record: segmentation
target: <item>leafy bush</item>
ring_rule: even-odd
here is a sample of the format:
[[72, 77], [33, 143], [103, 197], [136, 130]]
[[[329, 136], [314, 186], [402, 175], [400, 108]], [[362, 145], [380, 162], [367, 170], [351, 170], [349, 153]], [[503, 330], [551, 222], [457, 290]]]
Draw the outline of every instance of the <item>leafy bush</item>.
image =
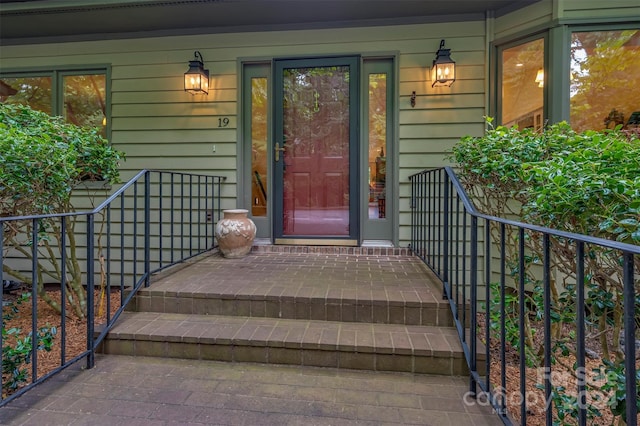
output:
[[[553, 124], [540, 132], [493, 125], [489, 117], [487, 133], [481, 137], [464, 137], [453, 149], [451, 157], [456, 164], [461, 182], [481, 211], [494, 216], [512, 218], [552, 228], [640, 245], [640, 140], [637, 133], [614, 130], [576, 132], [566, 123]], [[576, 282], [576, 247], [573, 241], [562, 238], [551, 238], [552, 251], [550, 280], [553, 351], [564, 357], [574, 350], [575, 300], [575, 287], [585, 285], [585, 320], [599, 341], [603, 360], [614, 360], [611, 365], [619, 368], [624, 356], [620, 346], [624, 301], [622, 285], [623, 274], [620, 253], [595, 245], [585, 245], [585, 283]], [[523, 330], [507, 329], [508, 341], [517, 347], [519, 340], [514, 338], [514, 334], [524, 333], [528, 366], [539, 364], [543, 348], [535, 346], [535, 330], [530, 321], [541, 321], [543, 291], [539, 267], [543, 255], [541, 235], [528, 231], [525, 235], [525, 253], [526, 313]], [[519, 281], [519, 231], [509, 226], [503, 236], [497, 224], [493, 224], [490, 233], [495, 242], [505, 237], [507, 244], [506, 263], [514, 284]], [[513, 286], [511, 298], [519, 298], [517, 286]], [[636, 277], [640, 277], [640, 262], [634, 265]], [[513, 309], [506, 315], [517, 317], [518, 311]], [[640, 293], [640, 281], [636, 278], [636, 293]], [[489, 315], [489, 326], [493, 328], [495, 319]], [[500, 300], [490, 300], [494, 306]], [[611, 410], [616, 416], [621, 410]]]
[[[116, 150], [98, 133], [97, 129], [82, 128], [66, 122], [60, 117], [53, 117], [24, 105], [0, 104], [0, 216], [21, 216], [50, 213], [69, 213], [75, 210], [70, 198], [74, 187], [84, 180], [97, 180], [115, 184], [119, 179], [119, 161], [124, 158], [124, 154]], [[65, 283], [68, 290], [66, 294], [76, 316], [82, 318], [86, 313], [86, 297], [82, 279], [82, 272], [76, 253], [77, 245], [74, 233], [77, 218], [69, 215], [65, 219], [66, 273], [64, 277], [58, 260], [62, 251], [62, 234], [60, 220], [39, 220], [38, 225], [38, 259], [37, 263], [38, 295], [60, 313], [60, 303], [52, 300], [44, 290], [45, 276], [50, 281]], [[33, 258], [31, 237], [33, 221], [6, 221], [3, 236], [5, 255], [9, 249], [29, 260]], [[32, 284], [31, 272], [10, 267], [5, 261], [2, 266], [4, 272], [27, 284]], [[82, 194], [92, 200], [92, 194], [86, 192]]]
[[[590, 235], [640, 245], [640, 140], [633, 133], [616, 130], [574, 132], [566, 122], [555, 124], [540, 132], [529, 129], [520, 130], [501, 126], [493, 128], [489, 119], [489, 128], [485, 136], [479, 138], [467, 137], [454, 147], [453, 158], [460, 168], [460, 177], [481, 210], [496, 216], [513, 216], [527, 222], [586, 235]], [[613, 295], [605, 307], [599, 306], [604, 299], [597, 297], [589, 298], [590, 312], [598, 314], [601, 332], [612, 325], [614, 346], [619, 339], [622, 304], [622, 273], [618, 254], [595, 246], [587, 247], [586, 271], [591, 280], [587, 284], [589, 295]], [[575, 248], [569, 240], [553, 239], [554, 266], [567, 277], [575, 276]], [[529, 266], [542, 258], [539, 235], [529, 234], [527, 244], [534, 254], [530, 257]], [[509, 265], [515, 272], [517, 236], [512, 233], [507, 237], [510, 241]], [[603, 332], [601, 342], [605, 356], [609, 354], [609, 345]], [[529, 273], [525, 282], [536, 283], [535, 274]], [[554, 288], [555, 294], [559, 294], [567, 285], [566, 277], [561, 288]], [[609, 315], [617, 316], [614, 324], [607, 324]], [[614, 351], [621, 357], [620, 349], [615, 346]], [[492, 232], [497, 241], [496, 228]]]
[[66, 211], [73, 187], [82, 180], [103, 180], [113, 184], [119, 180], [118, 161], [124, 157], [122, 153], [112, 148], [106, 140], [99, 135], [96, 129], [81, 128], [66, 122], [60, 117], [53, 117], [24, 105], [0, 104], [0, 196], [0, 216], [26, 215]]
[[[521, 202], [509, 211], [530, 222], [547, 226], [552, 225], [568, 231], [597, 236], [640, 245], [640, 139], [633, 133], [614, 130], [575, 132], [566, 122], [554, 124], [540, 133], [530, 129], [521, 130], [500, 126], [492, 127], [492, 120], [488, 119], [489, 129], [481, 138], [465, 137], [454, 147], [452, 157], [457, 166], [462, 181], [479, 203], [480, 207], [489, 213], [505, 213], [503, 203], [509, 200], [517, 200]], [[482, 194], [483, 188], [490, 189], [490, 193]]]
[[612, 239], [633, 244], [640, 244], [640, 138], [628, 138], [622, 133], [614, 131], [588, 131], [581, 133], [574, 132], [565, 124], [560, 124], [551, 129], [555, 139], [561, 131], [568, 146], [541, 161], [526, 163], [520, 173], [531, 193], [524, 206], [524, 218], [532, 222], [549, 226], [559, 224], [564, 230]]

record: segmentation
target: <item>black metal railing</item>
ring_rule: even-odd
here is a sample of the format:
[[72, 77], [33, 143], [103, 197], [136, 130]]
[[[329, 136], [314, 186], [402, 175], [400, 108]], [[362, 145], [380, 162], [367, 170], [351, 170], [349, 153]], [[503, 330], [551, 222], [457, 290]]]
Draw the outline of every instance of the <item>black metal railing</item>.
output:
[[[449, 302], [470, 372], [470, 398], [465, 402], [490, 404], [505, 424], [531, 424], [537, 408], [541, 408], [538, 419], [550, 426], [563, 416], [583, 426], [607, 412], [622, 416], [628, 425], [637, 425], [639, 393], [637, 355], [640, 291], [640, 246], [570, 233], [483, 214], [476, 210], [451, 168], [440, 168], [411, 175], [411, 248], [443, 282], [443, 296]], [[591, 374], [594, 364], [599, 364], [601, 374]], [[605, 356], [594, 343], [603, 343]], [[608, 353], [606, 348], [618, 348], [618, 353]], [[625, 345], [616, 346], [616, 337]]]
[[[152, 170], [143, 170], [96, 207], [88, 211], [62, 214], [0, 218], [0, 228], [3, 237], [0, 241], [0, 281], [30, 294], [33, 314], [29, 334], [36, 337], [43, 324], [38, 315], [38, 294], [54, 294], [61, 311], [60, 322], [53, 340], [59, 345], [60, 361], [56, 368], [50, 371], [41, 371], [38, 364], [38, 350], [31, 350], [27, 360], [29, 373], [13, 391], [5, 390], [3, 374], [2, 406], [31, 388], [79, 360], [86, 359], [88, 369], [94, 366], [94, 354], [110, 329], [140, 287], [149, 285], [151, 275], [201, 254], [214, 248], [214, 227], [221, 214], [221, 193], [224, 177]], [[83, 320], [86, 324], [86, 348], [79, 353], [72, 353], [67, 347], [67, 330], [71, 316], [69, 299], [77, 297], [69, 284], [75, 281], [86, 291], [86, 297]], [[9, 336], [4, 333], [1, 338], [3, 371], [11, 364]], [[8, 302], [0, 293], [0, 301], [4, 305]], [[37, 339], [33, 338], [32, 346], [37, 346]]]

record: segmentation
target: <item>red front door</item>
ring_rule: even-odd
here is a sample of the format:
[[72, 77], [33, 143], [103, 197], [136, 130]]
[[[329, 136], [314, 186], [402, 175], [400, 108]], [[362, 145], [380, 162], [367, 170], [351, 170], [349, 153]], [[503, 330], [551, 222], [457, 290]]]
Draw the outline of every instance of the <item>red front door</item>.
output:
[[352, 240], [357, 238], [357, 224], [352, 223], [357, 217], [355, 203], [357, 199], [353, 192], [358, 186], [353, 184], [358, 172], [354, 169], [353, 140], [357, 129], [352, 106], [358, 102], [354, 98], [354, 66], [358, 66], [354, 58], [334, 59], [330, 61], [310, 60], [287, 61], [278, 71], [281, 84], [275, 84], [282, 92], [277, 106], [281, 115], [278, 120], [274, 158], [276, 175], [275, 187], [282, 186], [276, 195], [277, 213], [275, 228], [277, 238], [332, 238]]

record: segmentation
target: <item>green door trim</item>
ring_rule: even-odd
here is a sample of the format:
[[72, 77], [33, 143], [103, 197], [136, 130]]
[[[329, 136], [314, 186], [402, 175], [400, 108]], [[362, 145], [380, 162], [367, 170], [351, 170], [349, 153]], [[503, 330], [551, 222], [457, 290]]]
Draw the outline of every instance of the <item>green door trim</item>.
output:
[[[397, 158], [398, 147], [395, 142], [396, 126], [395, 95], [396, 91], [395, 65], [394, 57], [379, 57], [370, 59], [364, 58], [362, 68], [362, 98], [361, 102], [362, 108], [362, 140], [360, 153], [361, 161], [361, 206], [363, 206], [360, 217], [362, 240], [382, 240], [396, 243], [397, 237], [394, 232], [397, 222], [398, 165]], [[368, 188], [369, 176], [368, 164], [369, 158], [370, 133], [369, 126], [369, 79], [371, 74], [386, 74], [386, 161], [386, 213], [384, 218], [370, 218], [368, 210], [369, 200]]]
[[[242, 72], [241, 81], [241, 111], [242, 122], [238, 150], [238, 186], [239, 190], [237, 195], [238, 201], [237, 205], [247, 209], [257, 228], [257, 238], [271, 238], [271, 220], [272, 212], [270, 200], [271, 196], [269, 192], [271, 188], [267, 187], [266, 216], [252, 216], [252, 209], [254, 202], [252, 198], [252, 189], [254, 174], [252, 167], [253, 156], [252, 147], [252, 105], [253, 101], [252, 78], [265, 78], [267, 82], [267, 91], [271, 88], [270, 62], [255, 63], [240, 63]], [[267, 153], [271, 152], [271, 119], [267, 118], [267, 134], [266, 149]], [[267, 92], [267, 117], [271, 117], [271, 109], [270, 104], [271, 94]], [[266, 161], [267, 177], [272, 176], [271, 161]]]

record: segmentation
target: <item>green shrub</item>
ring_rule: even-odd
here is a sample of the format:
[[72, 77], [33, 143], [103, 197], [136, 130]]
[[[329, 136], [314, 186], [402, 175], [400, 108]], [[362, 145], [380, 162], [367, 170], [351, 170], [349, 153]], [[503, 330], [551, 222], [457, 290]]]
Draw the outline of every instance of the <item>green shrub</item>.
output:
[[588, 131], [578, 134], [566, 127], [562, 129], [571, 145], [568, 149], [550, 156], [543, 161], [531, 162], [524, 165], [521, 175], [532, 193], [524, 206], [524, 217], [529, 221], [549, 226], [560, 226], [566, 230], [588, 235], [592, 235], [634, 244], [640, 244], [640, 139], [626, 137], [623, 133], [616, 131]]
[[[81, 182], [87, 180], [99, 180], [111, 184], [119, 181], [119, 161], [124, 158], [124, 154], [116, 150], [98, 133], [97, 129], [82, 128], [66, 122], [60, 117], [53, 117], [24, 105], [0, 104], [0, 216], [22, 216], [49, 213], [70, 213], [75, 211], [71, 197], [73, 189]], [[67, 215], [65, 222], [66, 273], [63, 277], [59, 262], [62, 247], [62, 233], [60, 220], [40, 220], [37, 225], [38, 243], [37, 275], [38, 279], [38, 295], [60, 313], [60, 302], [51, 299], [44, 290], [45, 281], [62, 282], [67, 286], [67, 301], [71, 304], [73, 313], [81, 319], [86, 315], [86, 297], [80, 264], [76, 253], [77, 247], [75, 233], [77, 217]], [[13, 255], [21, 255], [31, 261], [33, 257], [32, 248], [33, 222], [29, 220], [7, 222], [4, 227], [3, 240], [5, 250], [13, 250]], [[32, 285], [32, 274], [10, 266], [8, 262], [3, 262], [3, 271], [22, 282]], [[92, 201], [93, 194], [82, 192]]]
[[[633, 244], [640, 245], [640, 141], [636, 133], [613, 130], [576, 132], [566, 123], [553, 124], [540, 132], [492, 125], [492, 119], [488, 119], [488, 129], [483, 137], [464, 137], [453, 149], [451, 158], [456, 165], [461, 182], [481, 211], [497, 217], [505, 217], [551, 228]], [[585, 282], [576, 281], [576, 245], [571, 239], [551, 238], [551, 269], [550, 278], [552, 335], [554, 356], [566, 356], [575, 349], [575, 289], [579, 284], [585, 287], [585, 320], [600, 348], [601, 360], [611, 363], [610, 370], [620, 370], [624, 356], [620, 346], [623, 314], [623, 272], [620, 252], [595, 245], [585, 245]], [[540, 325], [543, 291], [539, 267], [543, 254], [541, 234], [525, 232], [525, 282], [527, 287], [524, 330], [515, 330], [513, 323], [507, 330], [507, 340], [518, 348], [519, 340], [513, 337], [524, 332], [528, 366], [539, 364], [542, 347], [536, 347], [536, 323]], [[507, 226], [505, 236], [495, 224], [489, 230], [495, 243], [504, 237], [507, 243], [506, 264], [513, 284], [519, 281], [519, 231]], [[635, 262], [636, 293], [640, 293], [640, 262]], [[507, 302], [508, 318], [517, 317], [518, 311]], [[495, 331], [495, 315], [489, 315], [488, 326]], [[494, 305], [499, 302], [495, 287], [490, 302]], [[612, 408], [613, 415], [620, 416], [621, 403]], [[511, 299], [519, 298], [517, 286], [513, 286]], [[618, 401], [625, 401], [617, 388], [615, 392]], [[558, 388], [553, 391], [561, 398], [564, 392]], [[624, 381], [617, 380], [610, 385], [612, 389]]]
[[7, 216], [66, 212], [72, 189], [79, 182], [86, 179], [99, 180], [115, 183], [119, 178], [118, 163], [123, 157], [122, 153], [112, 148], [106, 140], [99, 135], [96, 129], [81, 128], [66, 122], [60, 117], [53, 117], [24, 105], [0, 104], [0, 196], [0, 216]]

